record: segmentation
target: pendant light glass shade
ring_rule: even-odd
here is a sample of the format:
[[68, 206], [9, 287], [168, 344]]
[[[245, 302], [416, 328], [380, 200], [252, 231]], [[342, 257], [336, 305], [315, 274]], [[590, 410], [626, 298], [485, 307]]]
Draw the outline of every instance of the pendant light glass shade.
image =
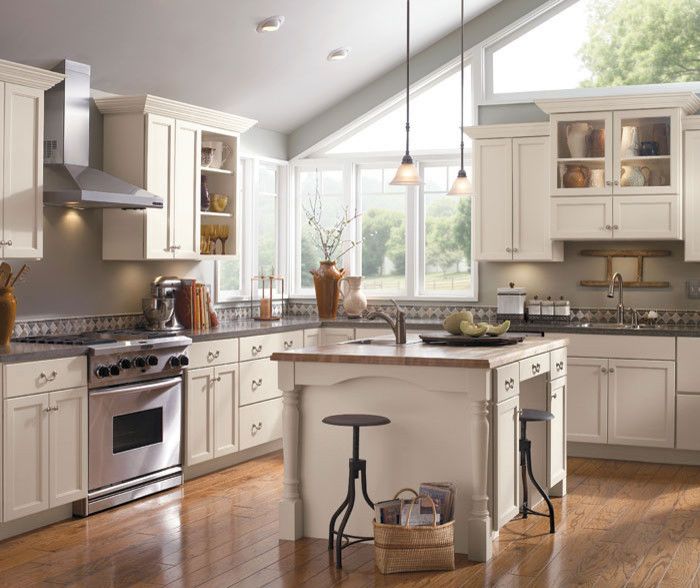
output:
[[409, 68], [410, 56], [410, 0], [407, 1], [406, 40], [406, 123], [405, 127], [406, 131], [406, 150], [399, 167], [394, 177], [389, 185], [398, 185], [402, 186], [421, 185], [423, 182], [418, 170], [409, 152], [410, 114], [409, 103], [410, 105], [410, 72]]
[[457, 177], [447, 195], [455, 195], [460, 196], [472, 194], [472, 186], [467, 176], [464, 166], [464, 65], [464, 0], [460, 0], [461, 16], [460, 39], [461, 39], [460, 50], [460, 65], [461, 69], [460, 73], [461, 77], [460, 106], [461, 115], [460, 130], [460, 168]]

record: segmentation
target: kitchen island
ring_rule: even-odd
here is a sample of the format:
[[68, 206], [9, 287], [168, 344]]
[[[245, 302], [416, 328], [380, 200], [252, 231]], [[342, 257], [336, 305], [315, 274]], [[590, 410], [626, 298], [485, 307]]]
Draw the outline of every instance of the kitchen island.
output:
[[[321, 424], [322, 418], [331, 414], [360, 413], [383, 415], [392, 420], [387, 426], [362, 429], [359, 455], [367, 461], [369, 495], [374, 502], [392, 498], [397, 490], [430, 481], [453, 481], [457, 487], [455, 510], [455, 546], [457, 553], [467, 553], [472, 561], [490, 560], [492, 541], [501, 526], [518, 513], [520, 490], [518, 447], [519, 426], [518, 411], [524, 407], [550, 410], [556, 416], [551, 423], [532, 426], [527, 435], [532, 439], [535, 475], [552, 496], [562, 496], [566, 490], [566, 338], [528, 338], [515, 345], [499, 347], [450, 347], [425, 345], [414, 335], [403, 345], [396, 346], [387, 338], [374, 339], [371, 343], [354, 342], [275, 353], [271, 358], [279, 363], [279, 386], [283, 392], [284, 493], [280, 506], [280, 537], [289, 540], [327, 537], [329, 519], [345, 495], [347, 480], [347, 461], [351, 453], [351, 437], [348, 429]], [[346, 531], [351, 534], [371, 535], [373, 514], [367, 506], [357, 502]]]

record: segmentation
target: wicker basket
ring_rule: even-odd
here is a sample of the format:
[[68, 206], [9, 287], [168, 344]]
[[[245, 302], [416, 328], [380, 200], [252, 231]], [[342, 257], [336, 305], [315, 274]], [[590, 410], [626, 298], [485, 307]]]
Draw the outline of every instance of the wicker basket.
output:
[[[398, 498], [400, 494], [406, 491], [412, 492], [415, 496], [412, 500], [406, 525], [390, 525], [374, 522], [375, 561], [379, 571], [383, 574], [406, 572], [449, 570], [455, 570], [454, 555], [454, 520], [440, 525], [436, 524], [437, 515], [434, 502], [428, 496], [420, 496], [411, 489], [403, 489], [396, 494], [394, 498]], [[433, 508], [433, 524], [429, 526], [410, 526], [410, 514], [415, 504], [420, 498], [429, 498]]]

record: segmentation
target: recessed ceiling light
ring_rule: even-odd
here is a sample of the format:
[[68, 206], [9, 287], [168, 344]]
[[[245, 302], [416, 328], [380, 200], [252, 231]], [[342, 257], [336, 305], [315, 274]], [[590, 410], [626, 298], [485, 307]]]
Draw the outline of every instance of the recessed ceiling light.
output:
[[349, 55], [351, 50], [349, 47], [338, 48], [333, 50], [328, 54], [327, 59], [330, 61], [338, 61], [346, 59]]
[[284, 16], [273, 16], [269, 17], [258, 23], [256, 29], [258, 33], [273, 32], [277, 31], [281, 27], [285, 20]]

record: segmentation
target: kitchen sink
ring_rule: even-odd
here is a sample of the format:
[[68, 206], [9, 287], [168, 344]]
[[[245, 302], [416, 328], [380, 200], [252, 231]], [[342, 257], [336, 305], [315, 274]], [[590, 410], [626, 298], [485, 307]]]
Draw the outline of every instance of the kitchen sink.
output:
[[619, 325], [621, 324], [601, 323], [580, 323], [573, 325], [575, 328], [586, 329], [594, 329], [617, 330], [653, 330], [659, 328], [654, 325], [642, 324], [635, 326], [629, 324]]

